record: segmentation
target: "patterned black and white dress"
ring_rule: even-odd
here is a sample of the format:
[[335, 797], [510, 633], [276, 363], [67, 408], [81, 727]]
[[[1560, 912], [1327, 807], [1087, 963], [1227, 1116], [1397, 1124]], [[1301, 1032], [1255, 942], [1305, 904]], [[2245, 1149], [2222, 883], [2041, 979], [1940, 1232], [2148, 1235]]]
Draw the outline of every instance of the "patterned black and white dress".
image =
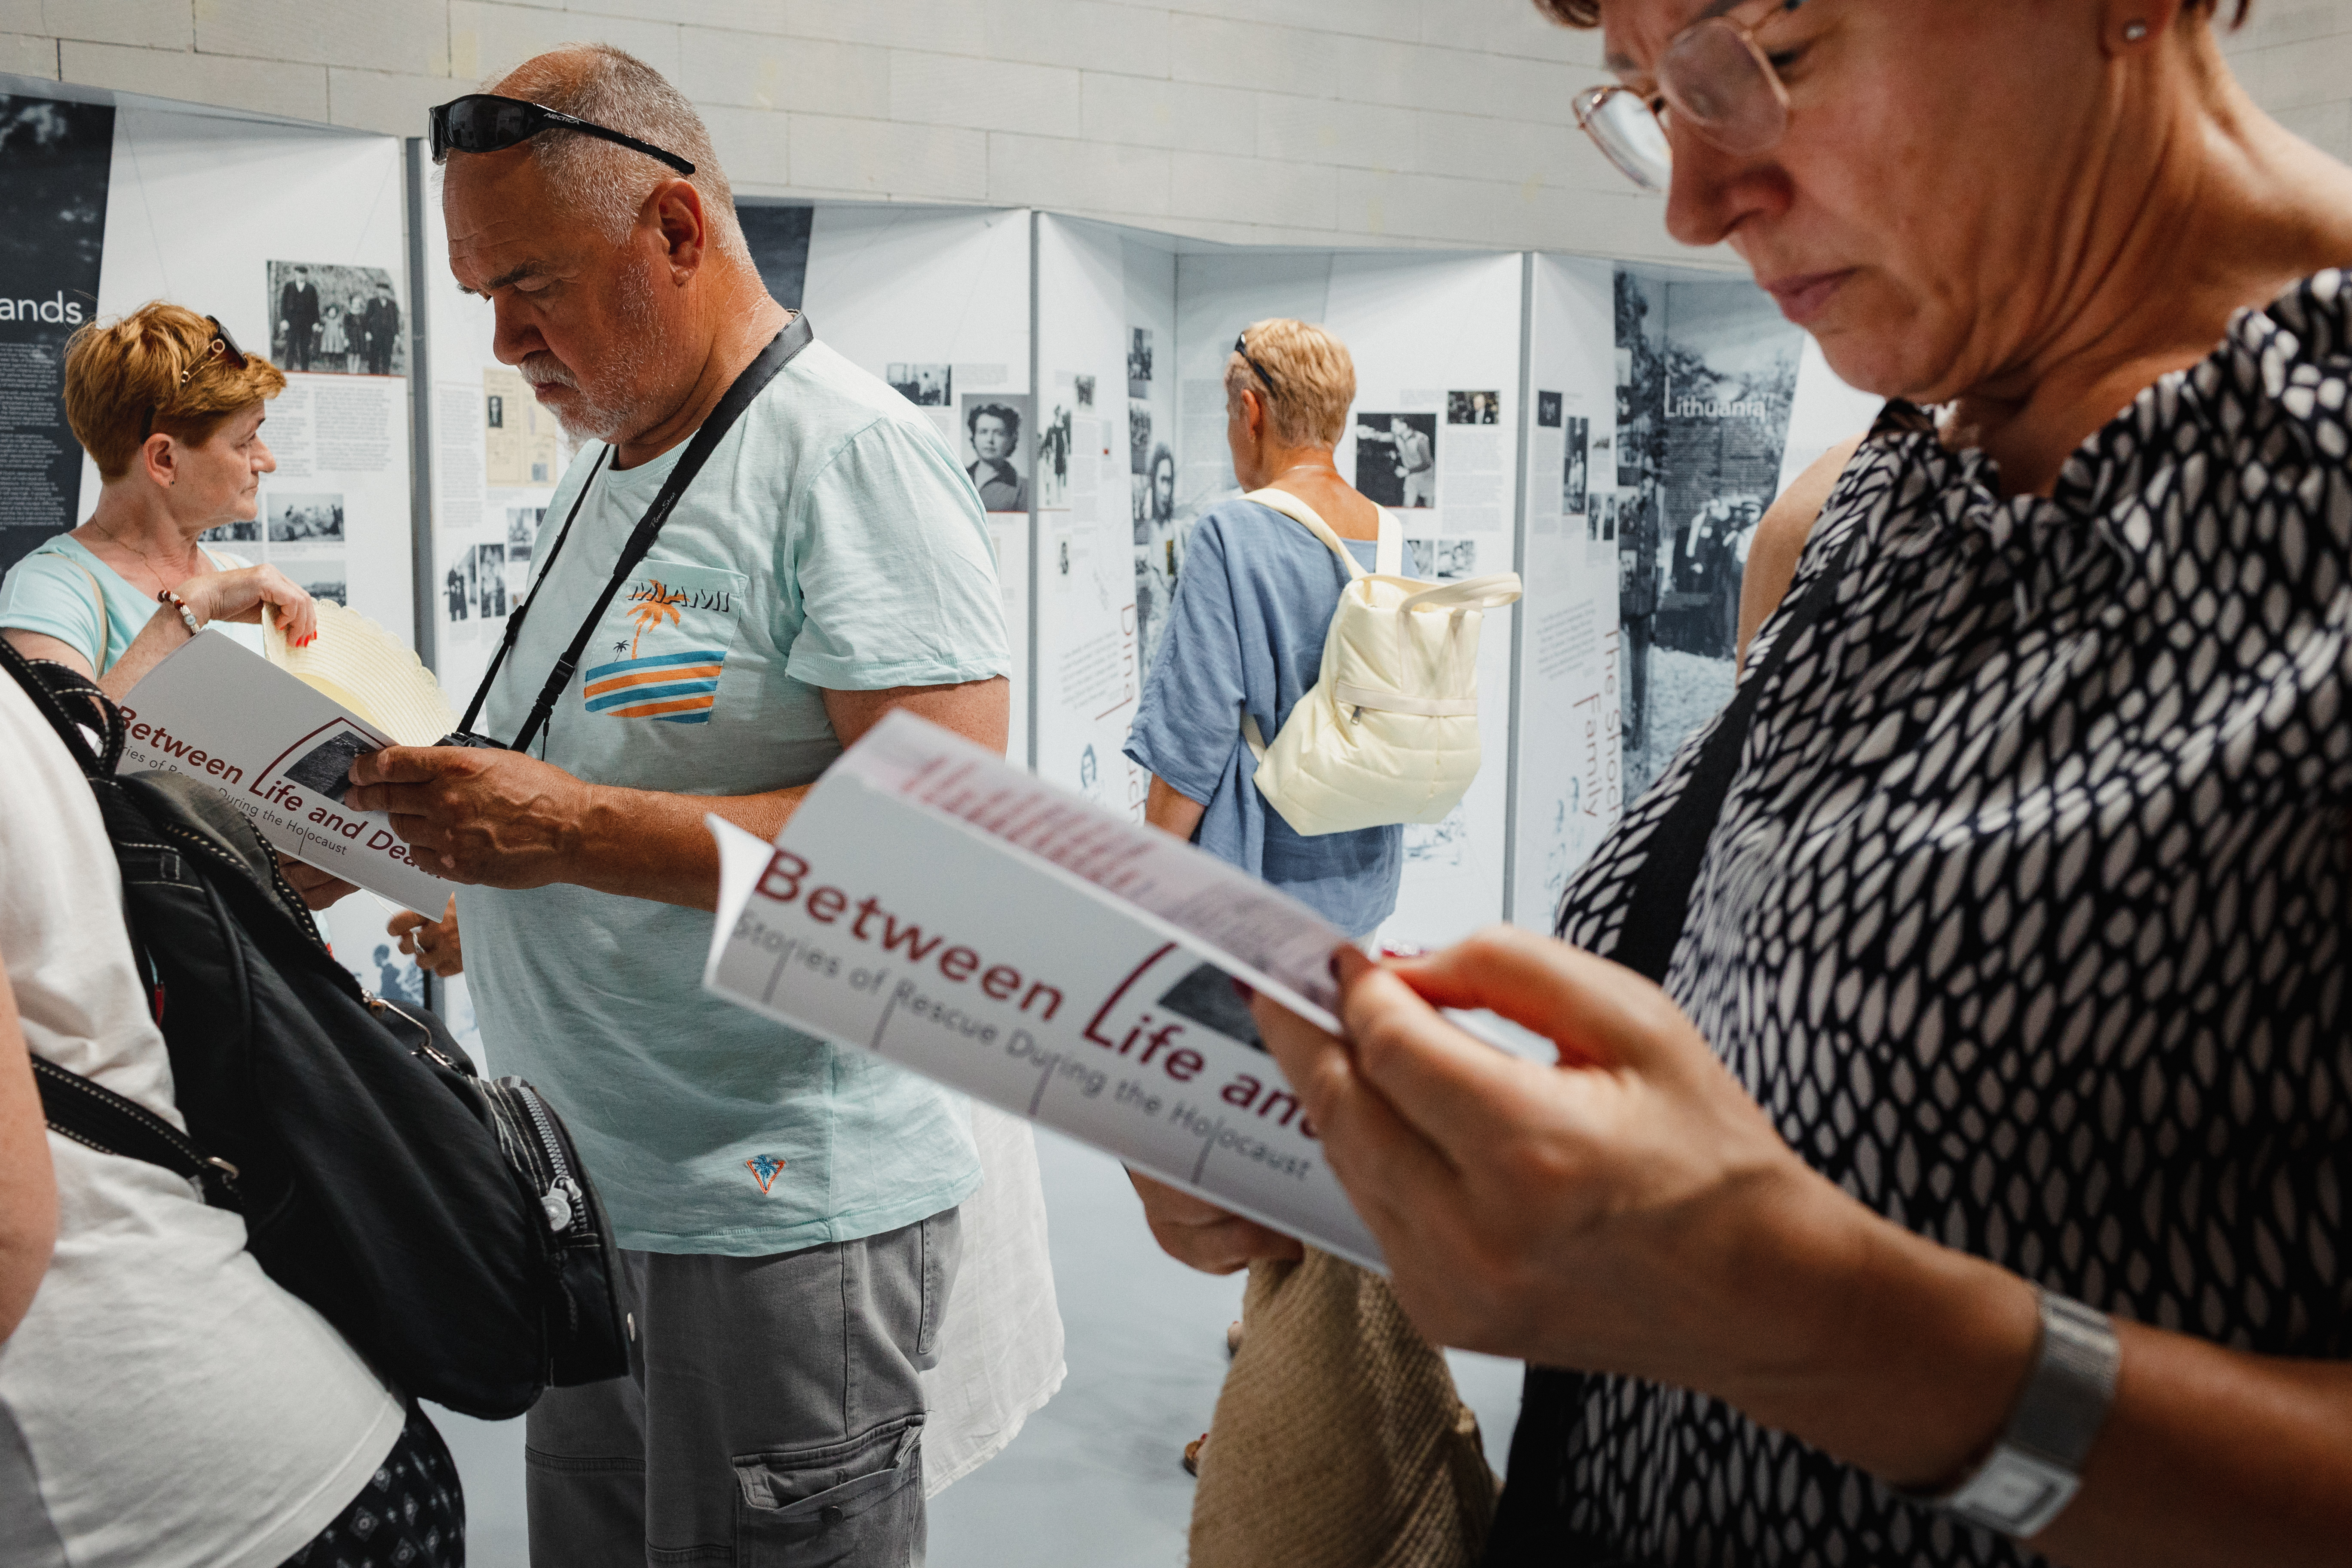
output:
[[[1784, 604], [1792, 605], [1853, 544], [1830, 607], [1769, 675], [1665, 983], [1800, 1154], [1863, 1203], [1905, 1226], [2118, 1315], [2278, 1356], [2352, 1358], [2352, 1035], [2346, 1001], [2352, 781], [2352, 277], [2328, 271], [2235, 321], [2211, 357], [2150, 387], [2071, 458], [2052, 498], [2003, 497], [1982, 453], [1948, 450], [1915, 410], [1894, 404], [1830, 498]], [[1664, 1564], [2015, 1564], [2040, 1561], [2019, 1545], [1896, 1498], [1868, 1477], [1704, 1397], [1630, 1379], [1592, 1379], [1569, 1463], [1574, 1523], [1636, 1561]], [[1565, 939], [1609, 953], [1650, 835], [1688, 778], [1701, 731], [1567, 889], [1558, 917]], [[1753, 669], [1788, 614], [1761, 628]]]

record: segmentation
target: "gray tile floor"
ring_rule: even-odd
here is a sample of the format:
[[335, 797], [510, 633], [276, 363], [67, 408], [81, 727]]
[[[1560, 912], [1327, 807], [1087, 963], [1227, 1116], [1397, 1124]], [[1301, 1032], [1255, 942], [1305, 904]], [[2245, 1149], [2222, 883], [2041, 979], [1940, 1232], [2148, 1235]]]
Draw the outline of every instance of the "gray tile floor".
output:
[[[1070, 1373], [1062, 1390], [1003, 1455], [932, 1501], [929, 1568], [996, 1568], [1014, 1561], [1036, 1568], [1174, 1568], [1182, 1563], [1192, 1483], [1180, 1467], [1181, 1445], [1205, 1428], [1224, 1372], [1223, 1328], [1237, 1313], [1243, 1281], [1199, 1275], [1163, 1257], [1150, 1239], [1129, 1184], [1109, 1158], [1042, 1130], [1038, 1142]], [[457, 1458], [467, 1489], [470, 1568], [520, 1568], [525, 1563], [520, 1422], [486, 1424], [436, 1411], [436, 1417]], [[1492, 1460], [1499, 1469], [1517, 1406], [1517, 1364], [1449, 1352], [1463, 1394], [1478, 1413]]]

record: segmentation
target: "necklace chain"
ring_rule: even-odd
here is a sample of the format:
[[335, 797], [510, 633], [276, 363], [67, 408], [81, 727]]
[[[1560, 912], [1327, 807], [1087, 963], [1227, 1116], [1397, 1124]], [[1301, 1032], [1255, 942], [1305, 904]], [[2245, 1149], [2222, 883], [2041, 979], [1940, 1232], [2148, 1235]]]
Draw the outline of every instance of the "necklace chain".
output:
[[98, 529], [110, 542], [136, 555], [148, 570], [159, 592], [167, 588], [163, 574], [151, 556], [121, 537], [110, 525], [100, 525], [93, 520], [91, 526]]

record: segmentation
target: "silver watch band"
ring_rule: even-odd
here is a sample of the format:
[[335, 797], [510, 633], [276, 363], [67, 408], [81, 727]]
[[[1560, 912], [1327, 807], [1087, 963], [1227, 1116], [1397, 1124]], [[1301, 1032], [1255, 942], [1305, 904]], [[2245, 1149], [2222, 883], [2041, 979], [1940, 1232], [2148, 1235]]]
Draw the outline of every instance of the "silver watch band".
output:
[[2112, 1405], [2120, 1359], [2120, 1343], [2107, 1317], [2064, 1297], [2039, 1290], [2041, 1331], [2032, 1369], [1999, 1440], [1987, 1458], [1959, 1485], [1945, 1494], [1918, 1498], [1987, 1527], [2021, 1539], [2036, 1535], [2056, 1519], [2078, 1490], [2081, 1468]]

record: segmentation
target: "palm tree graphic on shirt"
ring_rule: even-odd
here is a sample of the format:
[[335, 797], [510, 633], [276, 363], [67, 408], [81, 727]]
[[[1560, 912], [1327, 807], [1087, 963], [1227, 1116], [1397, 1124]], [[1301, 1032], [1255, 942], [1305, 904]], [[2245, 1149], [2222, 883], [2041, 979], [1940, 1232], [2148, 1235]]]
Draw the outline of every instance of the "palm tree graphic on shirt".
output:
[[667, 591], [658, 580], [650, 580], [648, 589], [643, 592], [638, 603], [629, 613], [629, 618], [636, 623], [638, 630], [629, 646], [629, 658], [635, 658], [637, 646], [645, 633], [666, 623], [677, 624], [681, 618], [677, 606], [688, 596], [684, 590]]

